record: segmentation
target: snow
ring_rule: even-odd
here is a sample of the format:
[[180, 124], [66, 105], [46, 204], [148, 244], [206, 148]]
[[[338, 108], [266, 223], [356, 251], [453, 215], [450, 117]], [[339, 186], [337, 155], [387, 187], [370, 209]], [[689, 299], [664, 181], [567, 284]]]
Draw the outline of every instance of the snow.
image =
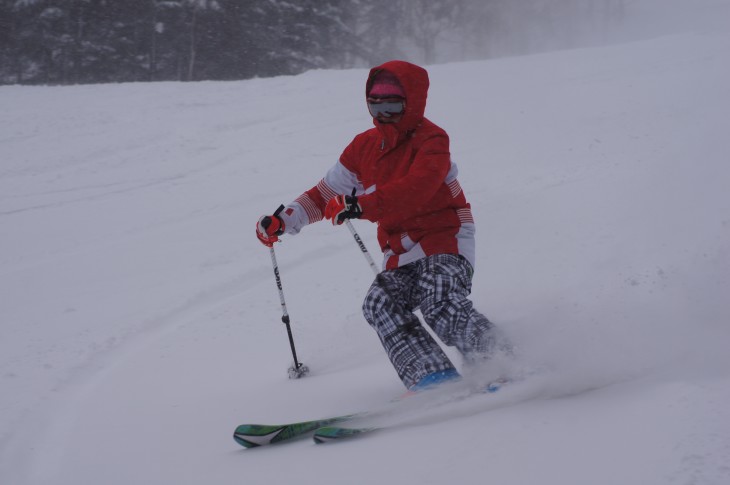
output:
[[[67, 87], [0, 87], [0, 295], [0, 484], [299, 483], [700, 484], [730, 484], [730, 270], [729, 119], [730, 107], [730, 21], [730, 3], [715, 0], [704, 5], [709, 22], [647, 40], [522, 57], [430, 67], [432, 85], [427, 116], [448, 130], [462, 185], [473, 207], [478, 233], [473, 300], [520, 348], [514, 369], [539, 368], [543, 371], [512, 389], [434, 410], [432, 423], [419, 422], [348, 443], [320, 447], [306, 441], [264, 449], [242, 450], [230, 435], [243, 422], [279, 423], [377, 407], [403, 390], [359, 308], [373, 275], [346, 228], [319, 223], [275, 246], [299, 356], [313, 371], [300, 381], [286, 379], [291, 358], [268, 253], [252, 234], [255, 220], [315, 184], [353, 136], [370, 125], [361, 95], [366, 70], [310, 72], [299, 76], [234, 82], [131, 84]], [[377, 251], [373, 226], [359, 220], [354, 224], [372, 253]]]

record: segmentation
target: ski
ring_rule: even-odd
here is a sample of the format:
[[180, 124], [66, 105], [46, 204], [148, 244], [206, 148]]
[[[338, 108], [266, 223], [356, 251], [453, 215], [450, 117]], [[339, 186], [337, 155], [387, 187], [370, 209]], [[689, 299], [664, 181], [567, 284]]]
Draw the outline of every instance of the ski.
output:
[[235, 430], [233, 436], [234, 440], [240, 445], [246, 448], [250, 448], [274, 444], [303, 437], [323, 427], [350, 420], [358, 415], [345, 415], [328, 418], [277, 425], [257, 424], [243, 424], [238, 426]]
[[[397, 424], [378, 426], [354, 427], [340, 426], [335, 423], [317, 428], [312, 436], [315, 444], [322, 444], [345, 439], [357, 437], [380, 430], [395, 427], [399, 425]], [[476, 392], [476, 394], [488, 394], [495, 393], [510, 381], [506, 379], [499, 379], [489, 383], [482, 389]], [[471, 394], [460, 397], [462, 399], [467, 397]], [[460, 398], [455, 398], [455, 400], [459, 400]]]
[[[311, 434], [316, 443], [323, 443], [366, 434], [389, 426], [375, 427], [356, 427], [338, 426], [340, 424], [362, 419], [376, 417], [381, 414], [387, 414], [388, 409], [419, 397], [420, 396], [406, 398], [402, 397], [390, 402], [387, 406], [379, 410], [373, 410], [357, 413], [313, 420], [274, 425], [264, 424], [243, 424], [238, 426], [233, 433], [234, 440], [240, 445], [246, 448], [251, 448], [270, 445], [305, 437]], [[492, 393], [498, 391], [508, 380], [498, 380], [490, 383], [476, 393]], [[475, 393], [468, 390], [465, 394], [441, 396], [447, 398], [438, 405], [441, 405], [464, 399]]]
[[381, 427], [371, 427], [353, 428], [341, 426], [325, 426], [316, 430], [312, 437], [315, 443], [320, 444], [327, 443], [332, 441], [341, 440], [345, 438], [349, 438], [361, 436], [364, 434], [373, 432], [382, 429]]

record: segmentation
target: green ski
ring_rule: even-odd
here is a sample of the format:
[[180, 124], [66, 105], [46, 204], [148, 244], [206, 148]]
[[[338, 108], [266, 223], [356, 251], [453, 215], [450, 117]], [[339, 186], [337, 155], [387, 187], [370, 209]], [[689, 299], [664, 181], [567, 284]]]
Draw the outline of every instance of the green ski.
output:
[[320, 428], [337, 423], [349, 420], [355, 417], [355, 415], [345, 415], [329, 418], [278, 425], [243, 424], [237, 427], [234, 432], [233, 437], [236, 442], [245, 448], [249, 448], [273, 444], [302, 437]]
[[381, 429], [378, 427], [374, 427], [352, 428], [336, 426], [323, 426], [315, 431], [313, 438], [315, 443], [320, 444], [327, 443], [332, 441], [355, 437]]
[[[367, 418], [372, 418], [388, 414], [388, 409], [395, 409], [403, 403], [402, 398], [390, 402], [388, 407], [369, 411], [314, 420], [275, 425], [257, 424], [243, 424], [237, 427], [233, 435], [234, 440], [240, 445], [246, 448], [258, 447], [282, 442], [304, 437], [312, 434], [316, 443], [323, 443], [358, 436], [389, 427], [398, 426], [397, 424], [382, 426], [354, 427], [336, 426], [337, 424]], [[475, 394], [473, 390], [465, 389], [466, 394], [447, 395], [445, 400], [433, 403], [440, 406], [465, 399]], [[494, 393], [510, 380], [504, 379], [499, 379], [490, 383], [484, 388], [475, 393]]]

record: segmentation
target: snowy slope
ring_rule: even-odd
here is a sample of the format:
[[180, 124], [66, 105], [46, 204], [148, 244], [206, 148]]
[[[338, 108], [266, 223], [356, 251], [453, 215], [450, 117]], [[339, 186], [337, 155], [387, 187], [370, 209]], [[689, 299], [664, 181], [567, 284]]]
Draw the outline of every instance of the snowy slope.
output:
[[[0, 88], [0, 484], [122, 484], [277, 483], [730, 484], [730, 275], [730, 136], [730, 21], [729, 3], [716, 1], [709, 12], [712, 23], [651, 40], [612, 46], [430, 68], [432, 85], [427, 116], [449, 131], [461, 182], [473, 206], [478, 228], [478, 261], [473, 297], [479, 308], [503, 327], [521, 349], [515, 368], [543, 368], [543, 373], [514, 390], [433, 411], [437, 420], [330, 447], [316, 447], [307, 441], [269, 449], [241, 450], [230, 437], [241, 422], [282, 422], [374, 407], [401, 392], [401, 386], [359, 309], [372, 275], [346, 229], [318, 224], [276, 246], [299, 354], [313, 374], [295, 382], [285, 378], [290, 356], [267, 251], [252, 236], [255, 218], [313, 186], [355, 134], [370, 126], [361, 97], [365, 71], [319, 71], [298, 76], [245, 82]], [[376, 251], [373, 226], [359, 221], [356, 226], [372, 252]]]

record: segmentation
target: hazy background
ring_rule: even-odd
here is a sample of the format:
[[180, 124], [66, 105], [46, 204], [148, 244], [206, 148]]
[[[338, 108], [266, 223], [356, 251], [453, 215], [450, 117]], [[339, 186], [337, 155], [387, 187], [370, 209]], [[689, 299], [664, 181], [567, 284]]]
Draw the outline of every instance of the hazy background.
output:
[[428, 64], [491, 58], [640, 39], [676, 30], [682, 24], [692, 25], [694, 11], [700, 16], [710, 0], [285, 0], [9, 0], [0, 0], [0, 84], [64, 84], [175, 80], [229, 80], [302, 73], [310, 69], [368, 67], [393, 58]]

